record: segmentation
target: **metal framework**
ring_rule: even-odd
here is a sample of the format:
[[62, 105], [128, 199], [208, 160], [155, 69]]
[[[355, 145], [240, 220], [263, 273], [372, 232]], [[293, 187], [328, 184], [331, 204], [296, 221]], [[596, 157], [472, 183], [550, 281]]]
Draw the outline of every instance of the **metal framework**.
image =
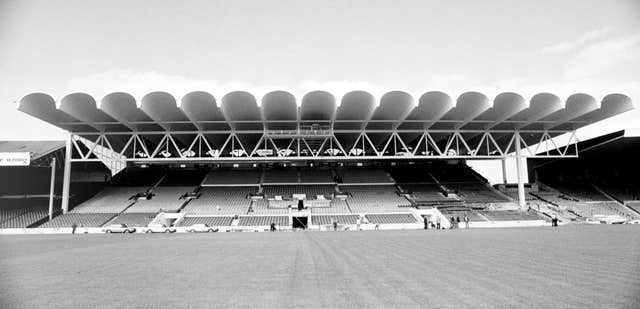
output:
[[[568, 131], [570, 138], [566, 146], [559, 147], [552, 138], [549, 131], [534, 131], [434, 130], [394, 130], [359, 131], [349, 130], [323, 130], [316, 132], [295, 130], [283, 131], [240, 131], [222, 132], [218, 131], [132, 132], [72, 133], [70, 141], [73, 147], [71, 162], [197, 162], [258, 161], [321, 160], [418, 159], [502, 159], [516, 156], [516, 140], [523, 149], [522, 156], [529, 158], [565, 158], [578, 156], [576, 131]], [[121, 146], [116, 148], [114, 140], [118, 140]], [[530, 138], [524, 139], [522, 134], [527, 134]], [[370, 135], [376, 135], [375, 139]]]

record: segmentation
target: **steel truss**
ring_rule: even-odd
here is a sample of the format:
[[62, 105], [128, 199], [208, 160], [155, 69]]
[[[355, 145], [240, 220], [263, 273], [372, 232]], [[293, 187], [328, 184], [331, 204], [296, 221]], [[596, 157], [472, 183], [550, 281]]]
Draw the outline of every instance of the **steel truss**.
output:
[[[126, 132], [72, 133], [70, 140], [73, 147], [71, 162], [156, 162], [160, 163], [185, 162], [265, 161], [318, 160], [429, 159], [503, 159], [516, 156], [516, 145], [522, 149], [521, 156], [528, 158], [565, 158], [578, 156], [576, 131], [558, 131], [456, 130], [393, 130], [287, 130], [270, 131], [266, 130], [227, 131]], [[569, 142], [560, 148], [553, 139], [559, 133], [570, 133]]]

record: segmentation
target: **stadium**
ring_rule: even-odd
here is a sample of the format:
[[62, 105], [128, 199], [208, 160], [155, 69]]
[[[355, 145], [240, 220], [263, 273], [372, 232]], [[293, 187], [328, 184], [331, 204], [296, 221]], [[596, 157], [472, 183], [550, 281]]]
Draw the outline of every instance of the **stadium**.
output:
[[396, 1], [246, 0], [133, 1], [119, 0], [0, 0], [0, 309], [49, 308], [541, 308], [640, 308], [640, 73], [640, 0], [467, 1], [403, 0]]
[[[632, 109], [631, 100], [622, 94], [607, 95], [600, 104], [587, 94], [574, 94], [563, 103], [554, 95], [543, 93], [535, 95], [527, 105], [522, 96], [514, 93], [499, 94], [492, 102], [482, 93], [466, 92], [454, 100], [443, 92], [427, 92], [414, 103], [413, 97], [401, 91], [388, 92], [376, 103], [371, 94], [360, 91], [347, 92], [338, 105], [333, 94], [322, 91], [311, 92], [302, 97], [299, 109], [293, 95], [282, 90], [265, 94], [259, 106], [254, 96], [246, 92], [234, 92], [223, 96], [219, 107], [213, 95], [203, 92], [190, 93], [182, 97], [180, 107], [170, 93], [156, 92], [144, 96], [139, 107], [132, 95], [114, 92], [103, 98], [99, 109], [94, 98], [82, 92], [65, 96], [58, 107], [51, 96], [40, 93], [29, 94], [21, 100], [19, 110], [68, 131], [70, 139], [45, 153], [36, 153], [34, 163], [49, 161], [52, 171], [62, 164], [62, 172], [51, 171], [52, 178], [33, 176], [38, 180], [34, 186], [12, 181], [4, 187], [26, 190], [40, 188], [38, 192], [16, 192], [6, 195], [18, 206], [3, 215], [3, 226], [63, 232], [75, 225], [84, 232], [114, 232], [106, 226], [123, 225], [141, 232], [152, 226], [164, 226], [167, 233], [205, 224], [212, 229], [224, 231], [291, 229], [418, 229], [435, 225], [450, 228], [466, 216], [470, 227], [543, 226], [550, 218], [559, 218], [560, 222], [589, 221], [604, 215], [610, 220], [621, 222], [639, 219], [634, 203], [621, 205], [619, 200], [601, 205], [570, 204], [569, 200], [583, 198], [580, 194], [564, 195], [564, 182], [551, 187], [524, 179], [523, 160], [558, 160], [578, 157], [580, 147], [571, 143], [562, 148], [549, 147], [557, 135], [568, 134], [575, 138], [575, 129]], [[519, 182], [513, 186], [506, 184], [494, 187], [465, 163], [468, 159], [503, 160], [511, 155], [517, 160]], [[34, 208], [24, 207], [26, 200], [33, 200]], [[49, 206], [48, 220], [42, 221]], [[48, 201], [41, 197], [51, 192]]]
[[[107, 94], [99, 104], [87, 93], [70, 93], [58, 103], [46, 93], [27, 94], [19, 103], [19, 111], [68, 131], [69, 139], [59, 142], [3, 142], [0, 147], [11, 167], [2, 167], [1, 223], [4, 247], [5, 274], [20, 282], [45, 272], [60, 286], [51, 289], [56, 307], [70, 306], [79, 299], [58, 297], [77, 276], [68, 272], [73, 268], [115, 280], [120, 275], [127, 279], [112, 292], [127, 296], [107, 301], [122, 306], [202, 305], [252, 307], [297, 306], [376, 306], [415, 307], [433, 303], [438, 307], [526, 307], [558, 304], [634, 307], [640, 304], [637, 295], [637, 246], [624, 246], [638, 242], [637, 225], [590, 227], [596, 225], [640, 222], [636, 156], [639, 137], [629, 130], [578, 142], [575, 130], [632, 109], [631, 99], [621, 94], [606, 95], [600, 103], [587, 94], [573, 94], [564, 102], [550, 93], [535, 94], [528, 103], [517, 93], [503, 93], [490, 100], [479, 92], [467, 92], [454, 99], [442, 92], [427, 92], [416, 99], [401, 91], [387, 92], [377, 103], [369, 92], [351, 91], [339, 99], [324, 91], [309, 92], [301, 98], [301, 105], [289, 92], [275, 91], [258, 100], [249, 92], [231, 92], [218, 100], [207, 92], [191, 92], [178, 101], [168, 92], [148, 93], [139, 103], [128, 93]], [[145, 288], [147, 296], [126, 292], [136, 288], [136, 278], [155, 272], [182, 272], [167, 262], [191, 260], [189, 269], [214, 269], [219, 279], [213, 281], [204, 274], [176, 275], [187, 282]], [[507, 158], [516, 158], [518, 182], [493, 184], [467, 164], [468, 160], [501, 160], [505, 176]], [[547, 273], [570, 293], [582, 293], [577, 282], [588, 276], [593, 285], [627, 284], [627, 288], [603, 289], [587, 295], [538, 298], [520, 288], [533, 284], [539, 293], [552, 293], [559, 285], [540, 286]], [[45, 306], [50, 298], [33, 296], [3, 294], [8, 307]], [[17, 258], [24, 255], [39, 265], [51, 257], [62, 259], [53, 267], [27, 268]], [[391, 281], [403, 288], [387, 300], [374, 293]], [[125, 238], [88, 235], [105, 233], [176, 234]], [[589, 251], [589, 260], [578, 263], [549, 264], [549, 260], [577, 259]], [[500, 283], [488, 273], [502, 271], [518, 275]], [[183, 285], [194, 278], [217, 291], [208, 291]], [[621, 151], [627, 155], [605, 166], [596, 162]], [[107, 299], [81, 300], [85, 306], [101, 306]], [[568, 144], [559, 147], [553, 139], [562, 135], [570, 136]], [[513, 296], [504, 296], [505, 284], [518, 285]], [[125, 252], [114, 260], [100, 261], [114, 250]], [[476, 260], [477, 266], [446, 265], [449, 258], [464, 264]], [[411, 278], [415, 271], [429, 273], [425, 282]], [[67, 247], [51, 255], [41, 252], [51, 246]], [[460, 297], [458, 286], [469, 288], [471, 299]], [[242, 269], [255, 263], [276, 268]], [[173, 285], [179, 292], [180, 298], [167, 297]], [[70, 234], [87, 234], [77, 241], [68, 242]], [[454, 303], [435, 299], [440, 291]], [[371, 275], [354, 277], [346, 268]], [[156, 256], [159, 261], [144, 260], [145, 252]], [[114, 273], [107, 271], [116, 265], [127, 270]], [[469, 282], [448, 278], [464, 278], [474, 269]], [[533, 251], [536, 261], [522, 263]], [[240, 232], [269, 232], [264, 237]], [[546, 246], [563, 249], [539, 253]], [[557, 218], [562, 231], [550, 227]], [[324, 298], [309, 290], [326, 290]], [[101, 286], [100, 279], [87, 284]], [[198, 231], [211, 235], [188, 235]], [[197, 252], [218, 260], [210, 261]], [[103, 270], [90, 269], [103, 264]]]

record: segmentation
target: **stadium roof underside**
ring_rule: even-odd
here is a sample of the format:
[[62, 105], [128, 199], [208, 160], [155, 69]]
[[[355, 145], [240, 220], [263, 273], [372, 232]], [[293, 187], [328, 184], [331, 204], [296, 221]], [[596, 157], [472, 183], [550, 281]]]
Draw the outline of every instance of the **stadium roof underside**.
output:
[[[134, 161], [243, 161], [310, 159], [472, 158], [503, 158], [514, 153], [516, 141], [525, 149], [532, 145], [548, 142], [554, 137], [632, 109], [631, 98], [621, 94], [607, 94], [600, 103], [588, 94], [573, 94], [563, 102], [556, 95], [545, 93], [534, 95], [528, 102], [518, 93], [501, 93], [492, 100], [480, 92], [467, 92], [455, 99], [442, 92], [428, 92], [416, 99], [407, 93], [399, 91], [387, 92], [377, 102], [371, 94], [361, 91], [348, 92], [339, 101], [329, 92], [315, 91], [302, 96], [300, 105], [292, 93], [281, 91], [270, 92], [263, 97], [260, 104], [252, 94], [241, 91], [228, 93], [219, 100], [207, 92], [193, 92], [184, 96], [179, 103], [171, 94], [163, 92], [148, 93], [139, 103], [128, 93], [112, 93], [101, 99], [100, 108], [93, 96], [83, 93], [75, 93], [65, 96], [58, 105], [51, 96], [41, 93], [29, 94], [20, 101], [19, 110], [70, 132], [74, 150], [72, 161], [98, 160], [97, 150], [119, 160]], [[525, 156], [576, 156], [578, 150], [567, 146], [553, 154], [538, 154], [534, 151], [524, 152]]]
[[[625, 129], [582, 141], [576, 144], [581, 159], [593, 160], [596, 161], [602, 158], [608, 158], [615, 157], [618, 162], [628, 162], [640, 157], [640, 129]], [[557, 162], [559, 158], [537, 158], [528, 161], [532, 163], [532, 168], [536, 168]]]

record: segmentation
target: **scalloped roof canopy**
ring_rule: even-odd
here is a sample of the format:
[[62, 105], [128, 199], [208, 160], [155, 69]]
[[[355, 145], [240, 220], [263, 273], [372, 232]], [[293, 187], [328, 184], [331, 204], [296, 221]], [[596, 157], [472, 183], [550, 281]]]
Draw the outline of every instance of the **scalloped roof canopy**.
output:
[[86, 93], [73, 93], [63, 97], [58, 108], [52, 96], [42, 93], [34, 93], [24, 96], [19, 103], [19, 110], [72, 133], [171, 131], [227, 131], [232, 129], [237, 131], [288, 130], [295, 129], [298, 123], [305, 125], [317, 124], [330, 126], [335, 130], [430, 130], [434, 131], [473, 130], [557, 130], [570, 131], [633, 109], [632, 99], [622, 94], [609, 94], [599, 103], [590, 95], [582, 93], [572, 94], [564, 103], [555, 95], [547, 93], [536, 94], [527, 102], [520, 94], [509, 92], [501, 93], [492, 100], [480, 92], [466, 92], [455, 98], [438, 91], [428, 91], [416, 99], [406, 92], [398, 91], [386, 92], [377, 103], [371, 94], [364, 91], [352, 91], [339, 98], [326, 91], [313, 91], [299, 98], [286, 91], [273, 91], [258, 100], [252, 93], [241, 91], [231, 92], [219, 99], [206, 92], [198, 91], [187, 94], [179, 100], [167, 92], [153, 92], [144, 96], [139, 104], [132, 95], [121, 92], [112, 93], [99, 100]]

